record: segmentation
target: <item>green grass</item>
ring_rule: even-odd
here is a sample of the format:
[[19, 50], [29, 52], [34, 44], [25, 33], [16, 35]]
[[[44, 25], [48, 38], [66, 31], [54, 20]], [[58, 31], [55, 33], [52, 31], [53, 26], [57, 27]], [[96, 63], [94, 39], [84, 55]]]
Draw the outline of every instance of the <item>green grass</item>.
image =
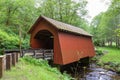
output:
[[106, 63], [107, 62], [119, 62], [120, 64], [120, 49], [118, 49], [114, 47], [98, 47], [97, 49], [104, 51], [108, 51], [109, 52], [105, 54], [100, 58], [100, 62]]
[[5, 71], [3, 78], [1, 79], [0, 80], [70, 80], [70, 76], [66, 74], [62, 74], [55, 68], [51, 68], [45, 61], [41, 60], [37, 60], [33, 59], [31, 61], [31, 57], [30, 59], [20, 59], [19, 63], [17, 63], [16, 67], [14, 67], [9, 71]]

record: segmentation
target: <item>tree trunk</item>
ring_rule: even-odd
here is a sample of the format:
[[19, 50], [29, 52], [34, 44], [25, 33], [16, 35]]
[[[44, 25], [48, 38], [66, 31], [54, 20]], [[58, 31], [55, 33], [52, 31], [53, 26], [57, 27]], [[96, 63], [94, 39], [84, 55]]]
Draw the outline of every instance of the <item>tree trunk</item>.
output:
[[6, 25], [8, 26], [10, 23], [10, 17], [11, 11], [9, 7], [7, 13]]
[[118, 38], [118, 48], [120, 48], [120, 38]]
[[112, 46], [112, 39], [110, 39], [110, 46]]
[[19, 44], [20, 54], [21, 56], [22, 50], [21, 52], [22, 44], [22, 33], [20, 25], [19, 28]]
[[119, 43], [119, 39], [116, 35], [116, 47], [118, 47]]

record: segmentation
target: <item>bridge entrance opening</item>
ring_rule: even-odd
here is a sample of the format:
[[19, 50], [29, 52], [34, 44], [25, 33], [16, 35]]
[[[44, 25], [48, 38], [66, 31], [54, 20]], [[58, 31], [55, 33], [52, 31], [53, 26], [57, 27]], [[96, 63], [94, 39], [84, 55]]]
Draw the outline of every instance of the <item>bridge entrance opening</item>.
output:
[[42, 30], [40, 31], [36, 34], [35, 39], [39, 40], [40, 44], [40, 48], [45, 49], [53, 49], [54, 47], [54, 37], [51, 32], [50, 32], [46, 30]]

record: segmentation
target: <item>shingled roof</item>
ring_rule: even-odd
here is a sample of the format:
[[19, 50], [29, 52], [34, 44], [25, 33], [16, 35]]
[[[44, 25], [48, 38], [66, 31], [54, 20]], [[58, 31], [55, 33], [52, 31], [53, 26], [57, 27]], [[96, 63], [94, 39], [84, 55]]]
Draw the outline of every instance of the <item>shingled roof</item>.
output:
[[82, 35], [88, 36], [92, 36], [92, 35], [82, 29], [68, 24], [55, 20], [44, 16], [40, 16], [37, 20], [29, 31], [28, 33], [32, 33], [31, 32], [33, 29], [34, 27], [35, 29], [35, 25], [37, 25], [42, 17], [44, 19], [53, 25], [55, 27], [60, 30], [66, 31], [77, 34]]

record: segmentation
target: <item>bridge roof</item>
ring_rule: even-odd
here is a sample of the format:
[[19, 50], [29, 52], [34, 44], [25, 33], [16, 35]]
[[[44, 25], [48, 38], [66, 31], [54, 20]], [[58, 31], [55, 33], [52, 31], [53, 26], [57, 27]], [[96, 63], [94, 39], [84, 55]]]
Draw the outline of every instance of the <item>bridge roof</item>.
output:
[[46, 21], [50, 23], [59, 30], [73, 33], [80, 35], [91, 36], [93, 36], [84, 30], [78, 27], [76, 27], [72, 25], [61, 22], [50, 18], [44, 16], [40, 16], [37, 20], [33, 25], [29, 31], [28, 33], [32, 33], [30, 32], [34, 29], [41, 19], [45, 19]]

